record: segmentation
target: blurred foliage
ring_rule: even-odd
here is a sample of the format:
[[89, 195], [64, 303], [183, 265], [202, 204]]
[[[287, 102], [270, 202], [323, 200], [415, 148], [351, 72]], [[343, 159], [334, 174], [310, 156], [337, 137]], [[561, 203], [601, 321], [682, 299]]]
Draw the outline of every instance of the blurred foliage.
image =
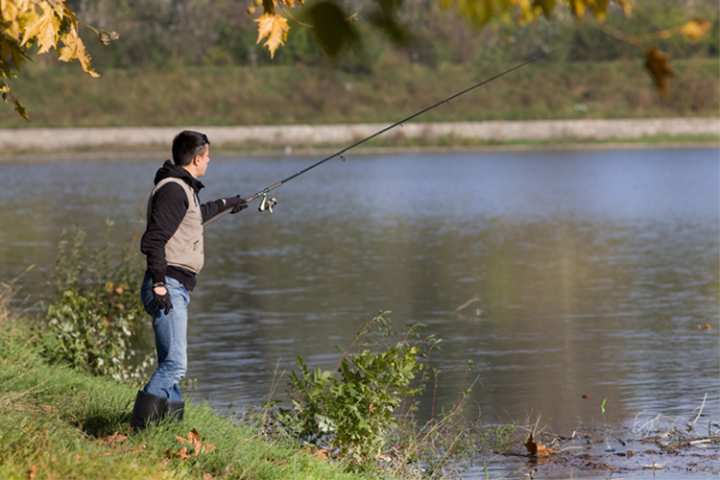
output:
[[[603, 23], [589, 19], [589, 12], [577, 19], [566, 7], [567, 2], [558, 0], [548, 16], [536, 12], [532, 22], [523, 19], [517, 4], [536, 4], [532, 1], [496, 0], [488, 3], [506, 6], [478, 31], [465, 15], [457, 15], [456, 8], [472, 4], [478, 6], [489, 2], [442, 0], [455, 8], [444, 8], [439, 0], [409, 0], [389, 2], [396, 6], [380, 8], [377, 1], [333, 2], [329, 0], [311, 2], [298, 10], [276, 7], [276, 13], [286, 12], [290, 29], [285, 45], [274, 51], [274, 58], [262, 51], [267, 37], [257, 44], [258, 23], [237, 0], [214, 0], [211, 7], [207, 0], [69, 0], [79, 17], [101, 29], [118, 30], [123, 39], [105, 48], [94, 41], [88, 47], [99, 68], [159, 67], [217, 65], [313, 65], [329, 63], [325, 52], [341, 54], [332, 64], [344, 68], [367, 70], [377, 66], [388, 52], [386, 35], [397, 41], [393, 52], [411, 62], [432, 66], [444, 63], [461, 63], [480, 60], [509, 62], [522, 59], [538, 47], [551, 52], [551, 59], [557, 61], [588, 61], [638, 58], [638, 47], [645, 49], [657, 47], [674, 59], [718, 55], [718, 8], [715, 0], [634, 0], [631, 14], [627, 15], [621, 7], [626, 2], [597, 2], [609, 4]], [[331, 20], [343, 23], [316, 28]], [[689, 23], [694, 19], [706, 19], [709, 23]], [[707, 33], [698, 38], [699, 27]], [[258, 6], [254, 15], [263, 10]]]
[[[148, 68], [177, 70], [185, 67], [246, 66], [327, 66], [357, 75], [383, 71], [390, 65], [416, 64], [435, 69], [447, 65], [482, 65], [517, 62], [538, 49], [548, 52], [550, 62], [570, 62], [638, 59], [645, 55], [647, 69], [660, 91], [667, 91], [668, 80], [674, 72], [670, 60], [704, 57], [717, 58], [719, 45], [718, 8], [715, 0], [411, 0], [313, 0], [304, 5], [296, 0], [251, 0], [249, 4], [235, 0], [69, 0], [51, 3], [63, 6], [64, 18], [53, 31], [58, 17], [36, 35], [10, 37], [11, 17], [3, 10], [3, 71], [0, 87], [5, 98], [15, 102], [7, 81], [32, 57], [37, 71], [55, 62], [50, 56], [32, 56], [51, 47], [51, 34], [56, 47], [61, 47], [64, 39], [76, 38], [73, 58], [66, 46], [60, 49], [60, 59], [78, 58], [91, 75], [90, 56], [98, 70]], [[81, 28], [99, 40], [84, 45], [76, 33]], [[33, 0], [29, 2], [2, 2], [3, 7], [17, 3], [40, 5], [49, 0]], [[34, 12], [38, 20], [49, 18], [39, 6]], [[284, 17], [282, 22], [271, 21], [266, 15]], [[28, 28], [28, 23], [19, 23], [20, 28]], [[388, 48], [388, 37], [395, 48]], [[122, 41], [110, 42], [119, 35]]]
[[[90, 57], [83, 41], [78, 33], [79, 25], [75, 14], [64, 0], [2, 0], [0, 5], [0, 93], [4, 101], [13, 103], [18, 114], [26, 118], [28, 116], [20, 100], [13, 95], [8, 80], [14, 78], [26, 62], [35, 54], [46, 54], [52, 49], [57, 49], [59, 60], [66, 62], [77, 60], [85, 72], [94, 78], [99, 76], [92, 66]], [[108, 44], [117, 37], [117, 33], [98, 30], [93, 28], [101, 43]]]

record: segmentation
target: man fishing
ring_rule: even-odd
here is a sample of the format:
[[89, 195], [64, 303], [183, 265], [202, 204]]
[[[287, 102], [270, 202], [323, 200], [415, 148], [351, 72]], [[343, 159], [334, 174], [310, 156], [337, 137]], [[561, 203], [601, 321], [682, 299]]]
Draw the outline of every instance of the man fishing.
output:
[[158, 366], [148, 382], [136, 396], [131, 423], [134, 428], [140, 429], [165, 417], [183, 419], [184, 404], [178, 382], [185, 376], [187, 365], [187, 312], [191, 292], [196, 284], [196, 277], [204, 265], [203, 225], [213, 218], [228, 211], [233, 214], [247, 208], [248, 202], [239, 196], [224, 198], [201, 204], [197, 195], [204, 186], [198, 179], [206, 174], [210, 158], [210, 142], [205, 134], [188, 130], [180, 132], [174, 139], [172, 146], [172, 161], [167, 160], [156, 173], [147, 208], [147, 228], [141, 240], [141, 250], [147, 260], [147, 269], [142, 283], [141, 298], [145, 309], [153, 318], [153, 327], [158, 358]]
[[168, 161], [158, 170], [148, 204], [148, 225], [141, 242], [141, 250], [147, 257], [147, 270], [143, 282], [141, 294], [145, 309], [152, 316], [158, 356], [158, 367], [148, 383], [137, 395], [131, 424], [136, 428], [142, 428], [151, 422], [166, 417], [183, 418], [184, 406], [178, 383], [183, 377], [187, 368], [186, 343], [187, 311], [190, 291], [194, 288], [196, 276], [203, 266], [203, 226], [227, 213], [236, 213], [248, 207], [248, 202], [261, 199], [258, 211], [271, 213], [278, 200], [268, 196], [270, 192], [334, 158], [341, 158], [344, 153], [427, 112], [453, 100], [537, 60], [541, 57], [535, 54], [528, 60], [473, 85], [410, 115], [269, 186], [245, 199], [238, 196], [221, 199], [200, 205], [197, 194], [204, 185], [197, 179], [205, 174], [209, 160], [209, 142], [206, 135], [191, 131], [183, 131], [175, 137], [172, 148], [173, 162]]

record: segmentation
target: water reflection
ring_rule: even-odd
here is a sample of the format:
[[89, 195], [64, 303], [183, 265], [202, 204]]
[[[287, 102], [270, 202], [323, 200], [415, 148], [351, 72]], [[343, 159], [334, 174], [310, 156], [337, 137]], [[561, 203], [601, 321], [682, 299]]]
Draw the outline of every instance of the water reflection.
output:
[[[720, 161], [715, 150], [644, 151], [420, 155], [351, 158], [349, 162], [331, 162], [281, 189], [278, 213], [269, 217], [247, 212], [210, 226], [207, 233], [208, 262], [191, 305], [190, 376], [199, 379], [194, 397], [208, 399], [220, 408], [258, 403], [269, 391], [275, 370], [292, 368], [296, 354], [304, 355], [312, 366], [334, 367], [338, 357], [337, 345], [346, 346], [359, 325], [378, 310], [391, 309], [396, 322], [423, 322], [446, 342], [432, 361], [443, 373], [434, 398], [430, 388], [423, 400], [423, 412], [452, 402], [477, 375], [479, 382], [472, 399], [487, 420], [521, 419], [538, 413], [558, 432], [587, 422], [629, 423], [641, 410], [673, 415], [689, 414], [708, 392], [708, 412], [720, 413], [718, 322], [720, 203]], [[105, 217], [113, 218], [124, 234], [141, 231], [145, 198], [158, 159], [128, 163], [77, 162], [2, 166], [0, 254], [3, 270], [15, 274], [31, 262], [43, 266], [26, 277], [26, 283], [40, 282], [63, 226], [81, 224], [99, 241]], [[256, 190], [307, 165], [312, 158], [216, 158], [211, 165], [204, 198]], [[601, 419], [599, 405], [606, 397], [609, 414]], [[457, 313], [457, 308], [475, 297], [472, 307]], [[706, 322], [716, 327], [709, 332], [696, 327]]]

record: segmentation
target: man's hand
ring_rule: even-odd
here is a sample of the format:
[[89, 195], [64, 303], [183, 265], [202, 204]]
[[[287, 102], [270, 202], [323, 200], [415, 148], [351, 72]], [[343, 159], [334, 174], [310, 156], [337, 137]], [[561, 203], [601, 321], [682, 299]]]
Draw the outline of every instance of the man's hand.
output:
[[155, 286], [153, 289], [154, 301], [157, 307], [167, 315], [173, 307], [169, 294], [165, 286]]
[[224, 199], [227, 207], [231, 209], [230, 213], [233, 214], [237, 213], [247, 208], [248, 208], [248, 204], [246, 200], [238, 195], [237, 196], [231, 197]]

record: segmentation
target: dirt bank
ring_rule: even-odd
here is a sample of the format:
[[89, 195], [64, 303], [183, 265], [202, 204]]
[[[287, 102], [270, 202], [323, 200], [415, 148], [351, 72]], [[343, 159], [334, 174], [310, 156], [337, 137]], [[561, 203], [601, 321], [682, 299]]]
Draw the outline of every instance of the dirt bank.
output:
[[[422, 146], [440, 146], [451, 149], [454, 145], [465, 146], [475, 143], [498, 144], [517, 142], [534, 142], [575, 141], [579, 143], [605, 141], [635, 141], [655, 137], [703, 137], [720, 142], [720, 118], [664, 118], [658, 119], [572, 120], [525, 121], [501, 121], [446, 123], [410, 123], [381, 135], [381, 144], [392, 147], [393, 141], [408, 147], [416, 143]], [[115, 128], [58, 128], [0, 129], [0, 146], [4, 152], [36, 152], [121, 150], [126, 149], [166, 149], [173, 137], [182, 127], [119, 127]], [[239, 150], [256, 150], [262, 147], [277, 149], [320, 148], [324, 146], [344, 145], [368, 136], [386, 126], [382, 124], [290, 125], [224, 127], [186, 126], [207, 133], [214, 145]]]

